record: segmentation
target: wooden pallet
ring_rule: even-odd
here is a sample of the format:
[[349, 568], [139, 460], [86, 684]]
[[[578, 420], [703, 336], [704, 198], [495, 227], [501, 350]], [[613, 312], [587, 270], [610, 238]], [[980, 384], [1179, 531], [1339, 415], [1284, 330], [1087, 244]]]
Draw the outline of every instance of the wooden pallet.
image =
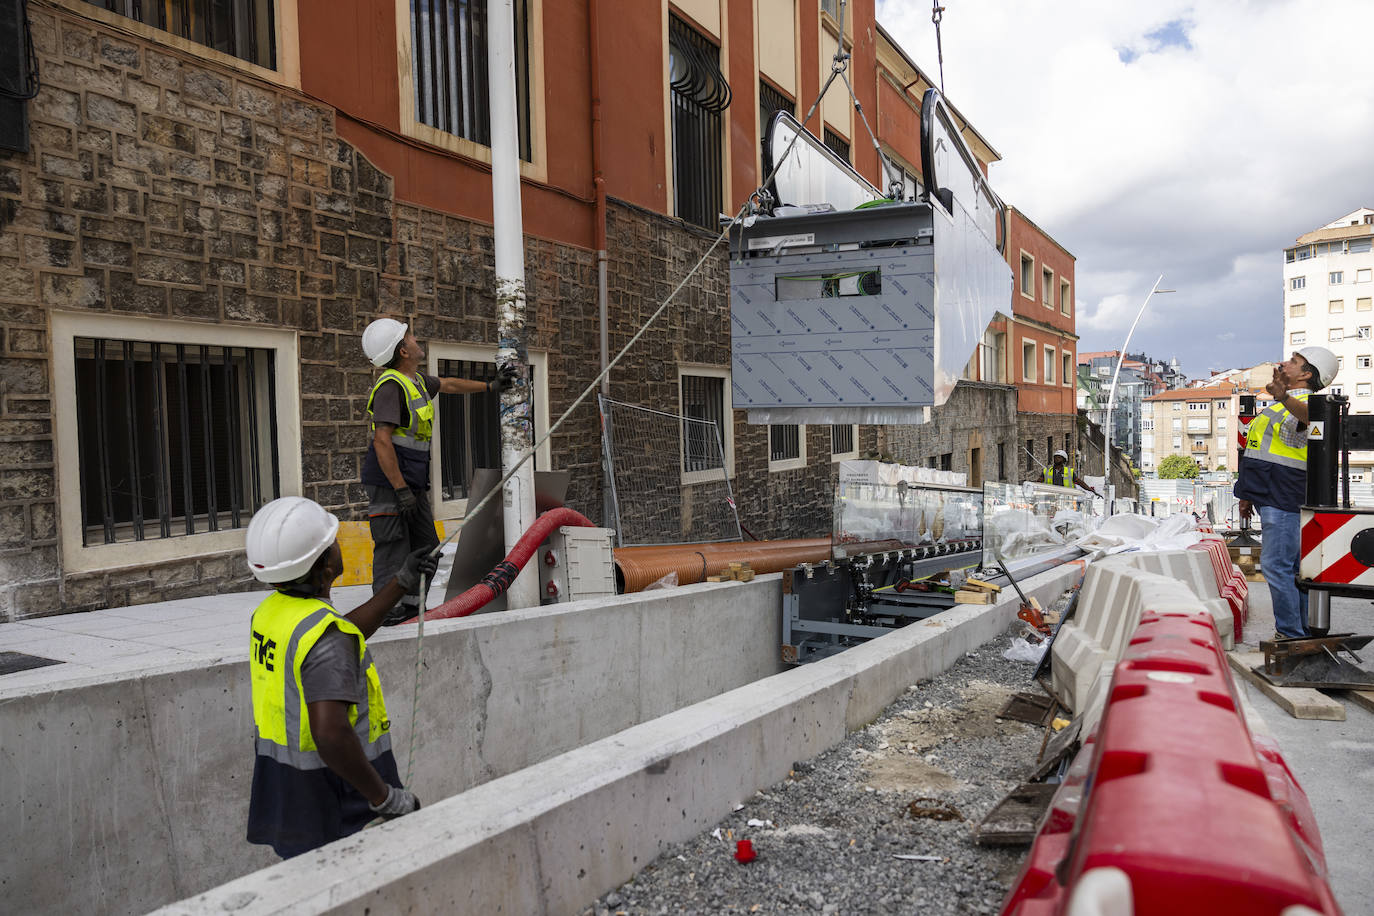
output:
[[1252, 670], [1265, 664], [1263, 653], [1256, 651], [1233, 651], [1227, 653], [1228, 661], [1235, 672], [1255, 686], [1281, 708], [1295, 718], [1340, 721], [1347, 719], [1344, 704], [1314, 688], [1298, 687], [1277, 687]]

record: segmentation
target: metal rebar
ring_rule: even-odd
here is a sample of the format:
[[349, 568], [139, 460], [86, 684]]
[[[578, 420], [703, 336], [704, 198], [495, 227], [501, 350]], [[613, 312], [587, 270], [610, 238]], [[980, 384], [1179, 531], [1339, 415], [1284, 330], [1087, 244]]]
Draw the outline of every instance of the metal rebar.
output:
[[212, 380], [210, 368], [210, 346], [200, 345], [201, 416], [202, 438], [204, 452], [208, 527], [210, 531], [218, 531], [217, 504], [214, 444], [212, 430], [212, 403], [211, 392]]
[[178, 403], [183, 493], [183, 511], [186, 535], [195, 534], [193, 480], [190, 453], [190, 419], [188, 377], [186, 358], [186, 345], [178, 343], [176, 347], [178, 379]]
[[159, 536], [164, 539], [171, 536], [170, 500], [167, 452], [168, 445], [164, 437], [164, 405], [166, 401], [164, 370], [161, 359], [160, 343], [152, 342], [151, 348], [154, 402], [152, 416], [154, 450], [157, 457], [157, 507], [159, 519]]
[[131, 483], [132, 518], [135, 540], [140, 541], [144, 540], [144, 524], [142, 502], [142, 486], [138, 444], [139, 429], [137, 420], [136, 389], [133, 354], [133, 342], [126, 340], [121, 342], [124, 366], [125, 388], [125, 418], [129, 467], [129, 479]]

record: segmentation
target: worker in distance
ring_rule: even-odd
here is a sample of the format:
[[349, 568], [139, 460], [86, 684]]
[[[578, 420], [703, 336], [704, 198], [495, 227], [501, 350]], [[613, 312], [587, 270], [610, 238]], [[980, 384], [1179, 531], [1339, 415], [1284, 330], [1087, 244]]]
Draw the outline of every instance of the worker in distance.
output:
[[[383, 369], [366, 401], [371, 438], [360, 476], [369, 500], [367, 512], [373, 543], [373, 594], [384, 588], [409, 554], [420, 548], [438, 547], [430, 497], [430, 469], [434, 400], [439, 394], [499, 394], [513, 385], [519, 375], [512, 366], [502, 366], [491, 382], [449, 377], [441, 378], [421, 372], [427, 354], [406, 324], [388, 317], [372, 321], [362, 333], [362, 348], [371, 364]], [[416, 616], [421, 595], [409, 595], [382, 624], [393, 625]]]
[[1063, 449], [1054, 451], [1052, 459], [1052, 466], [1043, 469], [1043, 478], [1045, 483], [1058, 486], [1071, 487], [1076, 485], [1098, 496], [1101, 494], [1083, 479], [1072, 466], [1067, 465], [1067, 454]]
[[1240, 517], [1248, 520], [1258, 508], [1263, 534], [1263, 572], [1270, 591], [1277, 637], [1307, 637], [1307, 593], [1297, 588], [1300, 554], [1300, 507], [1306, 495], [1308, 396], [1332, 384], [1340, 364], [1332, 351], [1316, 345], [1296, 350], [1289, 359], [1276, 366], [1266, 389], [1274, 401], [1250, 421], [1233, 494], [1237, 497]]
[[395, 575], [365, 603], [343, 616], [330, 604], [331, 585], [343, 570], [337, 518], [310, 499], [283, 496], [255, 513], [246, 532], [246, 557], [255, 578], [276, 588], [254, 611], [251, 621], [250, 669], [256, 752], [247, 829], [248, 842], [269, 845], [283, 858], [291, 858], [357, 832], [377, 817], [389, 819], [419, 810], [420, 802], [402, 783], [391, 747], [390, 725], [380, 680], [366, 641], [397, 602], [435, 572], [436, 558], [423, 548], [410, 554]]

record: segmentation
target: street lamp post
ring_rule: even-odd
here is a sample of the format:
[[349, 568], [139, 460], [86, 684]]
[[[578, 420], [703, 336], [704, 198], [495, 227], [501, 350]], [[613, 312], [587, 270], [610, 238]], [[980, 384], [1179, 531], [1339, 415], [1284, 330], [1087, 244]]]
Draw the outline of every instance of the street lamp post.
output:
[[[1104, 487], [1110, 487], [1110, 474], [1111, 438], [1114, 425], [1114, 411], [1118, 380], [1131, 338], [1153, 295], [1176, 292], [1175, 290], [1158, 288], [1164, 276], [1160, 275], [1142, 303], [1128, 332], [1119, 354], [1109, 394], [1104, 431]], [[1107, 513], [1113, 512], [1110, 503], [1107, 508]]]

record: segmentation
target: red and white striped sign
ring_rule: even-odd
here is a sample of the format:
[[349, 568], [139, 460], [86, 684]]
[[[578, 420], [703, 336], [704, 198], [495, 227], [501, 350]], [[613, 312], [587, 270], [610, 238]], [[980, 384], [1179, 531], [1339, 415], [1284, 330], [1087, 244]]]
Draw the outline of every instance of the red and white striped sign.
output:
[[1374, 529], [1374, 513], [1345, 510], [1328, 510], [1316, 511], [1304, 508], [1302, 511], [1300, 579], [1316, 583], [1347, 584], [1374, 586], [1374, 570], [1355, 558], [1351, 552], [1351, 541], [1363, 531]]

